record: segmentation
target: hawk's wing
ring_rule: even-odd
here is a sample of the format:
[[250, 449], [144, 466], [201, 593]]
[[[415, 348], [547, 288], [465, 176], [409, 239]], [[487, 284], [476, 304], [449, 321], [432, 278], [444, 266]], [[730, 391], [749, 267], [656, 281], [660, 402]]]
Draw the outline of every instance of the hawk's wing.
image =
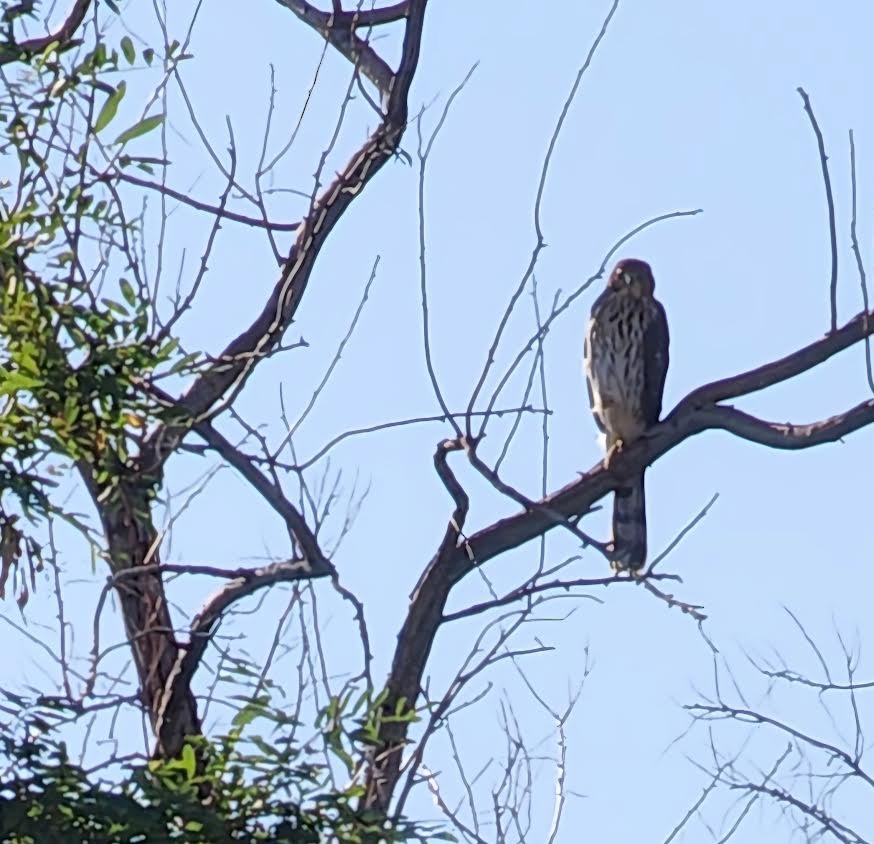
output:
[[669, 333], [667, 319], [663, 306], [657, 301], [653, 299], [654, 312], [644, 333], [644, 385], [643, 408], [647, 427], [657, 423], [661, 414], [664, 388], [669, 361]]
[[592, 335], [596, 328], [596, 320], [592, 315], [587, 326], [584, 338], [584, 363], [587, 389], [590, 407], [596, 425], [602, 434], [606, 434], [606, 429], [596, 409], [595, 386], [593, 383], [594, 373], [594, 366], [591, 358], [592, 352]]

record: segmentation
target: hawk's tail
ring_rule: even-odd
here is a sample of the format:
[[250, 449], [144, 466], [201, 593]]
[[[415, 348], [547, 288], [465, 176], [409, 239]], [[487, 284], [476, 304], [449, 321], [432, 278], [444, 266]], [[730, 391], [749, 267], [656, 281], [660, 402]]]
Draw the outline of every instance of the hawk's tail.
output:
[[644, 565], [647, 551], [647, 534], [645, 504], [644, 477], [642, 473], [627, 486], [617, 489], [615, 493], [613, 516], [613, 551], [611, 565], [616, 571], [641, 569]]

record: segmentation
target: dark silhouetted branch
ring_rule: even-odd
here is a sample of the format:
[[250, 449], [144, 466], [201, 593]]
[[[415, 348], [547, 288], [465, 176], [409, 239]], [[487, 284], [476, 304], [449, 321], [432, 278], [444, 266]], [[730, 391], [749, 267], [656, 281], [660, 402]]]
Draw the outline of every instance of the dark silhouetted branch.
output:
[[335, 25], [349, 26], [357, 28], [373, 27], [398, 21], [406, 17], [410, 6], [409, 0], [403, 0], [392, 5], [381, 8], [367, 9], [345, 12], [335, 12], [333, 18]]
[[[197, 423], [212, 417], [230, 402], [243, 386], [259, 361], [278, 344], [295, 315], [303, 297], [318, 255], [338, 220], [379, 170], [397, 151], [408, 120], [408, 95], [418, 63], [427, 0], [410, 0], [401, 55], [397, 69], [387, 87], [384, 119], [335, 178], [315, 200], [299, 226], [296, 239], [278, 280], [262, 310], [252, 323], [228, 345], [219, 358], [223, 361], [201, 375], [176, 405], [172, 421], [155, 430], [143, 447], [143, 464], [160, 466]], [[299, 6], [303, 12], [308, 4], [293, 3], [289, 0], [289, 5]]]
[[70, 13], [63, 23], [54, 33], [25, 40], [16, 44], [0, 44], [0, 66], [8, 64], [43, 52], [50, 45], [56, 42], [61, 49], [69, 46], [76, 32], [82, 23], [92, 3], [92, 0], [76, 0]]
[[164, 185], [140, 178], [131, 174], [118, 171], [100, 175], [101, 180], [116, 179], [134, 185], [159, 192], [163, 195], [196, 209], [224, 219], [250, 226], [267, 229], [271, 231], [288, 232], [298, 230], [300, 222], [288, 223], [275, 223], [268, 220], [241, 214], [230, 210], [222, 206], [211, 205]]
[[741, 374], [710, 383], [694, 391], [681, 401], [671, 416], [681, 413], [691, 407], [701, 407], [752, 393], [794, 377], [813, 368], [874, 333], [874, 312], [864, 310], [839, 329], [782, 358]]
[[[276, 0], [282, 5], [288, 8], [299, 18], [317, 31], [339, 52], [352, 63], [376, 86], [383, 98], [389, 97], [394, 81], [394, 74], [390, 66], [380, 57], [367, 41], [355, 33], [357, 16], [359, 26], [376, 25], [371, 21], [370, 25], [360, 21], [368, 12], [339, 14], [324, 12], [305, 0]], [[396, 20], [405, 16], [405, 12], [392, 19]]]
[[800, 86], [797, 90], [804, 102], [804, 109], [808, 116], [816, 138], [826, 195], [830, 242], [831, 264], [830, 282], [829, 286], [830, 300], [831, 332], [837, 331], [837, 303], [838, 257], [835, 207], [826, 151], [823, 136], [811, 106], [808, 93]]
[[[398, 644], [387, 684], [390, 706], [402, 698], [412, 707], [419, 695], [427, 660], [444, 617], [444, 607], [452, 587], [484, 563], [590, 511], [599, 500], [623, 484], [623, 479], [639, 472], [685, 440], [708, 429], [722, 429], [750, 440], [778, 448], [807, 448], [834, 440], [874, 422], [874, 401], [865, 402], [836, 417], [806, 425], [776, 424], [757, 419], [737, 409], [717, 404], [720, 400], [738, 397], [781, 382], [809, 370], [874, 332], [874, 312], [860, 314], [840, 329], [783, 358], [747, 372], [706, 385], [687, 395], [663, 422], [650, 429], [645, 436], [617, 454], [607, 470], [602, 461], [572, 483], [507, 518], [498, 521], [450, 546], [451, 533], [447, 532], [436, 555], [427, 566], [412, 596], [407, 616], [398, 638]], [[372, 771], [368, 802], [372, 806], [386, 811], [399, 773], [400, 753], [406, 739], [408, 724], [389, 724], [383, 732], [383, 751]], [[645, 583], [648, 589], [701, 622], [704, 617], [697, 606], [685, 604]], [[465, 448], [462, 440], [453, 440], [454, 450]]]

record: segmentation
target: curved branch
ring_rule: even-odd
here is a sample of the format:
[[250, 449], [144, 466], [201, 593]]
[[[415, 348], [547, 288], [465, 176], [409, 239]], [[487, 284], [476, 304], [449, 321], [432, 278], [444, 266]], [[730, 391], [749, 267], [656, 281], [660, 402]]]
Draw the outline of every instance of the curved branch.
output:
[[310, 568], [310, 576], [328, 576], [334, 574], [334, 568], [323, 552], [314, 533], [299, 510], [290, 503], [282, 491], [257, 468], [248, 457], [241, 452], [209, 423], [201, 421], [195, 430], [227, 463], [237, 470], [281, 517], [303, 553], [306, 563]]
[[861, 312], [839, 329], [782, 358], [741, 374], [713, 382], [695, 390], [682, 400], [671, 415], [679, 413], [690, 407], [700, 407], [751, 393], [784, 381], [810, 370], [847, 348], [874, 334], [874, 309]]
[[845, 412], [823, 420], [807, 424], [777, 423], [759, 419], [733, 407], [718, 406], [701, 409], [695, 412], [695, 418], [704, 423], [706, 429], [721, 429], [747, 440], [773, 448], [792, 450], [798, 450], [840, 440], [844, 436], [870, 424], [874, 423], [874, 400], [868, 400], [857, 405]]
[[352, 12], [341, 12], [334, 15], [335, 22], [356, 28], [373, 27], [398, 21], [404, 18], [408, 13], [410, 5], [409, 0], [403, 0], [392, 5], [381, 8], [356, 10]]
[[261, 589], [283, 582], [294, 582], [327, 576], [330, 572], [313, 570], [306, 560], [288, 560], [249, 570], [238, 570], [232, 580], [221, 587], [207, 600], [191, 624], [189, 644], [181, 649], [182, 656], [179, 671], [173, 682], [184, 688], [188, 687], [197, 669], [218, 622], [231, 605]]
[[259, 361], [278, 344], [298, 310], [318, 256], [332, 230], [346, 210], [387, 161], [396, 153], [407, 125], [409, 92], [418, 64], [427, 0], [410, 0], [401, 57], [385, 96], [385, 115], [381, 123], [354, 155], [346, 166], [315, 200], [300, 224], [295, 242], [278, 280], [261, 312], [249, 326], [231, 342], [219, 356], [221, 362], [198, 378], [173, 410], [173, 421], [158, 427], [144, 444], [142, 460], [145, 465], [161, 465], [185, 437], [198, 423], [214, 416], [238, 393]]
[[782, 721], [749, 709], [734, 708], [724, 705], [693, 704], [683, 706], [696, 718], [707, 719], [726, 717], [745, 722], [771, 726], [799, 742], [822, 751], [834, 759], [838, 760], [870, 786], [874, 787], [874, 777], [861, 767], [858, 760], [837, 746], [816, 738], [790, 726]]
[[[688, 438], [709, 429], [721, 429], [753, 441], [779, 448], [806, 448], [832, 441], [874, 422], [874, 400], [867, 401], [835, 417], [806, 425], [778, 424], [760, 420], [734, 408], [715, 404], [720, 400], [754, 392], [803, 373], [874, 332], [874, 311], [862, 312], [842, 328], [788, 356], [745, 373], [702, 386], [688, 394], [664, 420], [612, 459], [609, 471], [601, 461], [579, 479], [509, 517], [500, 520], [457, 543], [454, 548], [446, 548], [446, 538], [419, 581], [401, 631], [387, 683], [389, 708], [402, 699], [411, 707], [418, 700], [427, 660], [440, 626], [446, 618], [444, 608], [452, 587], [482, 564], [558, 527], [563, 519], [577, 518], [589, 512], [597, 501]], [[381, 735], [382, 750], [369, 774], [368, 805], [386, 811], [400, 771], [400, 751], [407, 738], [408, 723], [386, 725]]]
[[40, 53], [53, 43], [57, 43], [62, 49], [71, 45], [71, 40], [83, 21], [91, 5], [92, 0], [76, 0], [70, 13], [58, 30], [50, 34], [26, 40], [16, 44], [8, 44], [0, 45], [0, 66], [8, 64]]
[[[377, 88], [385, 99], [391, 91], [394, 75], [391, 68], [376, 52], [365, 39], [358, 36], [354, 31], [354, 27], [369, 25], [361, 22], [361, 18], [369, 13], [345, 13], [337, 14], [324, 12], [304, 0], [276, 0], [282, 5], [288, 8], [299, 18], [321, 34], [333, 47], [358, 68]], [[407, 15], [405, 10], [393, 19], [399, 19]], [[359, 23], [353, 23], [357, 17]]]

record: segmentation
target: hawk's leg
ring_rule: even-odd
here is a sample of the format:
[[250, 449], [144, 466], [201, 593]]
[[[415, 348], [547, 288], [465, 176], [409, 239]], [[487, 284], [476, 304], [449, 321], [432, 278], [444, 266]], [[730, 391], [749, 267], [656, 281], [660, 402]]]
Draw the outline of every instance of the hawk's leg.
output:
[[616, 459], [626, 447], [652, 436], [650, 428], [646, 428], [631, 440], [627, 442], [620, 438], [616, 438], [607, 448], [606, 454], [603, 463], [605, 469], [611, 471]]
[[621, 453], [624, 447], [624, 443], [622, 439], [616, 439], [608, 448], [604, 461], [604, 468], [608, 471], [610, 471], [617, 455]]

